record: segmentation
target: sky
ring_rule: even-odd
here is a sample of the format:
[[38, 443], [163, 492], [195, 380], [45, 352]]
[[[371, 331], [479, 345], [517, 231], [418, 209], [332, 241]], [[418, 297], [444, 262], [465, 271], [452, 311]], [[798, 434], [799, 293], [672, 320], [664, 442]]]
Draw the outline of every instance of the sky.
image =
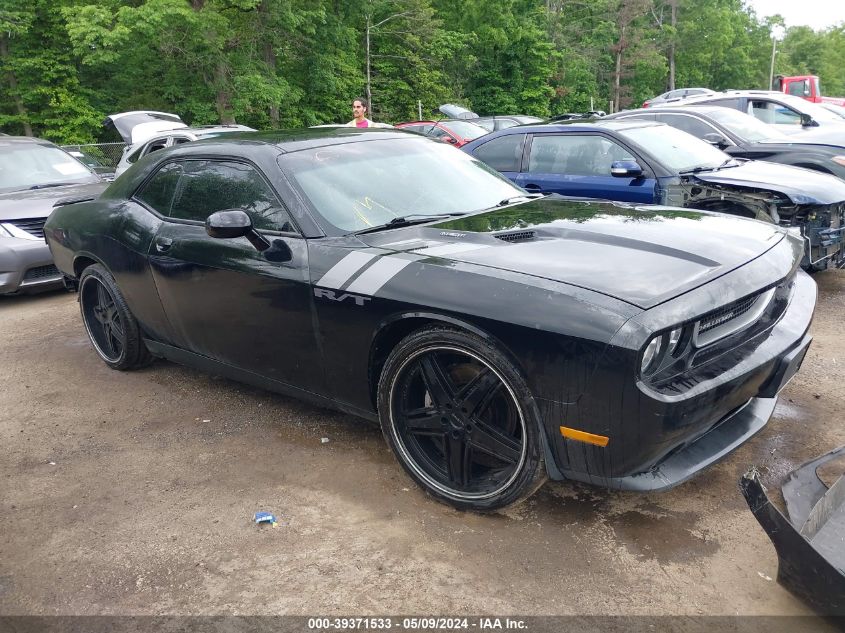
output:
[[794, 26], [806, 25], [816, 30], [822, 29], [845, 22], [845, 0], [746, 0], [747, 4], [752, 7], [760, 18], [779, 13], [784, 17], [787, 27]]

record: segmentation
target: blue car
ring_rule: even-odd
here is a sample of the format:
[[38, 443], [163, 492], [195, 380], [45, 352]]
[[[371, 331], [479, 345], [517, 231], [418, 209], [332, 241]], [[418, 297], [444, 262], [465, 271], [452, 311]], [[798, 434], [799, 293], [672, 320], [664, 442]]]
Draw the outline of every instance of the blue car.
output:
[[845, 264], [845, 182], [829, 175], [791, 166], [733, 158], [706, 142], [678, 129], [660, 123], [615, 120], [589, 123], [531, 125], [514, 127], [488, 134], [460, 148], [492, 167], [529, 192], [602, 199], [634, 203], [679, 206], [733, 214], [799, 228], [805, 240], [804, 268], [815, 270]]

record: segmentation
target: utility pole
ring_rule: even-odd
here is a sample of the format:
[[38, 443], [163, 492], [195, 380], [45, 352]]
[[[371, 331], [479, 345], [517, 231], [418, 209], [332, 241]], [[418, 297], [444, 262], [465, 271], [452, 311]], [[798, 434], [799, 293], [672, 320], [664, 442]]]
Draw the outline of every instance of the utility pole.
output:
[[774, 70], [776, 51], [776, 44], [777, 40], [775, 35], [773, 32], [772, 37], [772, 51], [770, 68], [769, 81], [766, 90], [770, 90], [772, 89], [774, 74]]
[[369, 110], [371, 117], [373, 114], [373, 108], [371, 84], [371, 32], [387, 22], [396, 18], [410, 15], [413, 12], [407, 11], [393, 14], [375, 24], [372, 24], [370, 14], [366, 14], [366, 96], [368, 103]]
[[366, 20], [366, 82], [367, 104], [369, 116], [372, 117], [373, 107], [372, 103], [371, 82], [371, 66], [370, 43], [371, 17], [367, 13]]
[[771, 25], [772, 45], [772, 50], [770, 66], [769, 82], [765, 89], [768, 90], [772, 90], [773, 86], [775, 63], [777, 50], [776, 46], [778, 39], [784, 35], [784, 29], [782, 25], [777, 23]]

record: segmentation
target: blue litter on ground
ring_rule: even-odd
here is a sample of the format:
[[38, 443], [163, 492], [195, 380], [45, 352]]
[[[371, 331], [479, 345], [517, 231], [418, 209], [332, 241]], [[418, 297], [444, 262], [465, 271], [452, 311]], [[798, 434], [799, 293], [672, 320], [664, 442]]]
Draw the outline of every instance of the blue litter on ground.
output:
[[259, 524], [262, 523], [269, 523], [274, 526], [277, 524], [277, 520], [275, 516], [271, 513], [267, 512], [256, 512], [254, 515], [254, 522]]

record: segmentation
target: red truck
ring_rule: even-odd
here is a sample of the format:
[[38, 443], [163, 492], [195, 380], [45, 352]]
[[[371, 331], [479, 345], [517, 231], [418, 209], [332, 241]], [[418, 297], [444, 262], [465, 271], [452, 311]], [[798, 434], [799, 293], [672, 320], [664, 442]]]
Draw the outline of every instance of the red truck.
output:
[[818, 76], [811, 75], [795, 76], [783, 76], [779, 75], [774, 78], [772, 88], [773, 90], [800, 97], [815, 103], [827, 102], [841, 106], [845, 106], [845, 98], [839, 97], [828, 97], [822, 96]]

